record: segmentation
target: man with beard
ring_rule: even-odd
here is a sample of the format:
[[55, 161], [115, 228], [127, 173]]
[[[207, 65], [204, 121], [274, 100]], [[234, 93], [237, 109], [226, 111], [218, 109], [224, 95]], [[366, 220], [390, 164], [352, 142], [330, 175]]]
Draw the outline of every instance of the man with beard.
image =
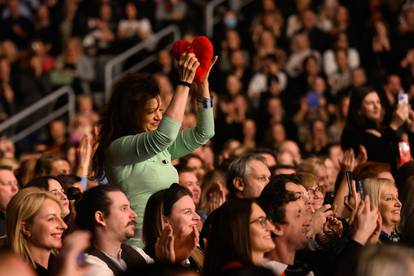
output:
[[79, 228], [85, 230], [89, 230], [92, 234], [91, 248], [87, 251], [86, 258], [86, 263], [90, 265], [89, 275], [118, 275], [128, 268], [139, 263], [152, 263], [153, 261], [143, 250], [137, 247], [124, 244], [122, 243], [135, 235], [135, 226], [137, 215], [131, 208], [129, 200], [118, 186], [106, 185], [100, 185], [86, 191], [76, 205], [76, 209], [77, 215], [76, 222]]

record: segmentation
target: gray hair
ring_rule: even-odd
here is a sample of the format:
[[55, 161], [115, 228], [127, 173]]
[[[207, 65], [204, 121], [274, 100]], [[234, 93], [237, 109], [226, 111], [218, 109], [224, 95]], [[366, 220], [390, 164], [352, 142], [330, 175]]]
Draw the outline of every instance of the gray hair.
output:
[[247, 177], [250, 173], [250, 169], [249, 162], [256, 160], [265, 163], [264, 157], [259, 154], [249, 153], [244, 155], [233, 160], [229, 165], [226, 173], [227, 185], [230, 195], [230, 197], [234, 197], [237, 191], [233, 184], [233, 180], [236, 178], [241, 178], [245, 182]]

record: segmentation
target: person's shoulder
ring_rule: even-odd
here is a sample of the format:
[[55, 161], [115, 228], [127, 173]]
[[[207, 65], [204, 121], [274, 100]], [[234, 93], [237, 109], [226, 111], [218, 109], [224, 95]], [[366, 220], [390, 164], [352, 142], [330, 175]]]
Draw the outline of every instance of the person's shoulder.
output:
[[135, 250], [145, 259], [146, 263], [151, 264], [149, 263], [154, 263], [154, 259], [151, 258], [143, 249], [138, 247], [134, 245], [130, 245], [130, 247], [131, 247]]
[[87, 274], [87, 276], [97, 275], [102, 276], [112, 276], [114, 275], [112, 271], [109, 267], [104, 261], [97, 257], [93, 255], [85, 253], [85, 263], [89, 265], [89, 270]]

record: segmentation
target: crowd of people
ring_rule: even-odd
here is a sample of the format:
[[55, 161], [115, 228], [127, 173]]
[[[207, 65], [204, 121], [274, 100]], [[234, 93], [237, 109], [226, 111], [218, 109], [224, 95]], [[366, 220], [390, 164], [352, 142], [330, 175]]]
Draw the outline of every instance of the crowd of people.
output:
[[[200, 1], [168, 0], [152, 1], [0, 0], [0, 121], [4, 121], [63, 85], [70, 85], [76, 93], [77, 112], [74, 118], [60, 118], [15, 144], [5, 135], [0, 138], [0, 275], [261, 275], [414, 275], [414, 109], [414, 2], [383, 0], [347, 1], [336, 0], [254, 1], [244, 7], [241, 1], [231, 1], [217, 10], [220, 19], [211, 38], [214, 54], [204, 80], [196, 83], [195, 76], [200, 63], [195, 54], [185, 51], [176, 63], [164, 45], [148, 47], [147, 53], [156, 53], [157, 61], [140, 72], [130, 72], [113, 85], [109, 102], [100, 106], [97, 95], [102, 94], [104, 64], [115, 55], [146, 39], [165, 26], [176, 24], [189, 42], [202, 31]], [[13, 131], [29, 125], [60, 105], [59, 101], [27, 119]]]

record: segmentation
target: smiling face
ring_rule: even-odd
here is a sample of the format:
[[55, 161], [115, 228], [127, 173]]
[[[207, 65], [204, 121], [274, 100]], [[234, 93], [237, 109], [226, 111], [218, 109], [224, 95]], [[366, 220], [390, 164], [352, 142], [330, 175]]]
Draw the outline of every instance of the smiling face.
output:
[[310, 198], [311, 198], [312, 206], [314, 210], [316, 210], [320, 209], [323, 205], [324, 201], [324, 197], [323, 188], [319, 186], [315, 183], [315, 185], [309, 189], [307, 190]]
[[399, 223], [401, 216], [400, 212], [401, 212], [402, 205], [398, 198], [398, 191], [396, 187], [392, 185], [387, 185], [381, 190], [380, 194], [379, 209], [382, 217], [383, 225], [394, 226]]
[[306, 246], [307, 236], [309, 229], [307, 226], [309, 223], [309, 216], [308, 216], [304, 206], [301, 200], [297, 200], [289, 202], [285, 206], [285, 219], [286, 223], [278, 226], [280, 228], [283, 238], [283, 239], [290, 250], [295, 251], [302, 249]]
[[199, 183], [199, 182], [195, 173], [191, 171], [184, 171], [179, 174], [179, 184], [185, 187], [189, 190], [191, 191], [193, 200], [196, 205], [199, 203], [201, 194], [201, 189]]
[[184, 239], [190, 235], [193, 231], [194, 227], [196, 227], [200, 220], [200, 216], [196, 212], [196, 210], [194, 202], [190, 196], [186, 195], [181, 198], [175, 202], [171, 209], [171, 214], [167, 217], [165, 217], [165, 222], [169, 223], [172, 227], [174, 236], [179, 239]]
[[363, 100], [362, 103], [360, 111], [364, 117], [365, 117], [370, 120], [377, 122], [381, 120], [382, 105], [381, 104], [380, 99], [377, 93], [378, 92], [371, 92], [366, 95]]
[[33, 218], [32, 222], [26, 222], [24, 228], [24, 233], [27, 238], [29, 246], [34, 247], [50, 250], [55, 249], [60, 249], [62, 245], [62, 235], [64, 231], [67, 227], [62, 218], [62, 214], [60, 205], [56, 201], [49, 199], [45, 199], [44, 203], [37, 214]]
[[252, 206], [250, 217], [249, 233], [252, 253], [252, 257], [258, 254], [263, 254], [270, 251], [274, 249], [275, 245], [272, 239], [271, 232], [273, 229], [273, 225], [269, 222], [265, 213], [256, 203], [253, 203]]
[[160, 97], [156, 97], [148, 100], [145, 105], [141, 115], [140, 126], [141, 131], [147, 132], [156, 130], [158, 127], [162, 119], [164, 110], [163, 109]]

